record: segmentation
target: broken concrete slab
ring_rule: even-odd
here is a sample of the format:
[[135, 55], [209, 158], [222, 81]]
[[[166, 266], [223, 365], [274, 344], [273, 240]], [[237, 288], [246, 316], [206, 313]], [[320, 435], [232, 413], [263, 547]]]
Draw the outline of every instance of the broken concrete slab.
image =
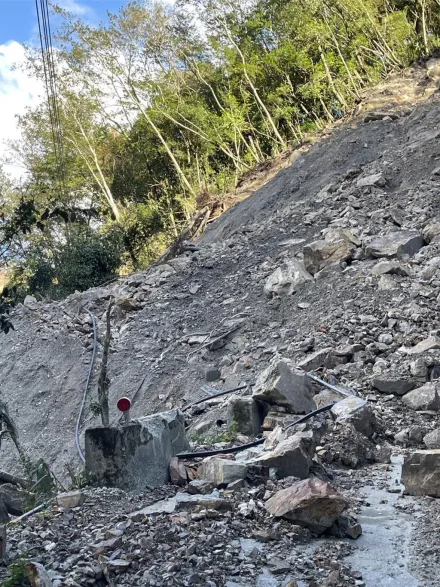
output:
[[251, 396], [231, 396], [228, 402], [227, 415], [227, 422], [228, 428], [252, 438], [256, 436], [260, 433], [263, 420], [263, 411], [261, 405]]
[[286, 477], [293, 476], [303, 480], [308, 477], [312, 461], [312, 457], [315, 446], [313, 440], [298, 434], [281, 441], [273, 450], [263, 453], [251, 461], [250, 464], [270, 468], [275, 468], [277, 472], [277, 478], [281, 479]]
[[234, 460], [224, 459], [217, 456], [204, 458], [200, 470], [200, 477], [209, 483], [211, 483], [218, 487], [227, 485], [235, 481], [240, 480], [245, 478], [247, 473], [247, 466], [242, 463], [238, 463]]
[[407, 406], [417, 411], [431, 410], [436, 411], [440, 410], [440, 399], [438, 391], [439, 387], [439, 384], [430, 382], [416, 389], [407, 393], [402, 400]]
[[355, 396], [350, 396], [338, 402], [331, 408], [331, 412], [335, 418], [337, 422], [345, 422], [352, 425], [357, 431], [369, 438], [375, 430], [377, 425], [376, 418], [373, 411], [367, 401]]
[[157, 487], [169, 481], [169, 463], [173, 456], [190, 448], [186, 437], [183, 414], [177, 410], [169, 411], [141, 418], [121, 427], [99, 427], [87, 429], [85, 435], [85, 447], [86, 469], [98, 483], [108, 486], [141, 491], [148, 486]]
[[291, 295], [296, 291], [299, 286], [308, 281], [313, 281], [313, 278], [301, 262], [294, 258], [286, 261], [284, 267], [278, 267], [268, 278], [265, 284], [264, 289], [265, 294], [269, 297], [276, 295], [281, 296]]
[[272, 516], [284, 518], [298, 525], [308, 528], [317, 534], [321, 534], [331, 527], [340, 514], [348, 507], [348, 501], [329, 484], [317, 478], [304, 480], [278, 492], [267, 501], [265, 505], [266, 509]]
[[269, 404], [284, 406], [293, 413], [298, 414], [306, 414], [314, 409], [313, 397], [315, 394], [312, 388], [311, 384], [304, 371], [299, 369], [290, 361], [286, 359], [273, 361], [269, 366], [258, 378], [254, 388], [253, 397]]
[[406, 231], [398, 231], [387, 234], [386, 236], [375, 238], [365, 245], [365, 251], [368, 256], [378, 258], [384, 257], [389, 258], [395, 257], [400, 258], [407, 256], [411, 257], [417, 253], [424, 245], [423, 237], [418, 232]]
[[203, 509], [210, 509], [224, 512], [232, 510], [232, 504], [224, 499], [209, 495], [205, 495], [197, 494], [193, 495], [186, 493], [178, 493], [173, 497], [159, 501], [138, 511], [129, 514], [128, 518], [135, 522], [139, 522], [151, 515], [156, 515], [166, 513], [171, 513], [175, 511], [193, 511]]
[[434, 497], [440, 497], [440, 448], [431, 450], [417, 451], [405, 457], [402, 469], [402, 477], [401, 481], [405, 488], [405, 493], [412, 495], [426, 495]]
[[403, 375], [390, 375], [384, 374], [375, 376], [372, 381], [372, 386], [379, 391], [383, 393], [392, 394], [401, 396], [414, 389], [418, 384], [417, 380], [411, 378]]

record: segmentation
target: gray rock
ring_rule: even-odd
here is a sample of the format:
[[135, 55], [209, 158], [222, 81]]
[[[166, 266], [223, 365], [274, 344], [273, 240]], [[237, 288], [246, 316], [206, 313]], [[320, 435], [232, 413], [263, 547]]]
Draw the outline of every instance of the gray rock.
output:
[[22, 515], [32, 504], [35, 499], [35, 495], [24, 490], [20, 489], [16, 486], [8, 483], [0, 486], [0, 499], [5, 505], [9, 513], [16, 516]]
[[299, 433], [280, 442], [273, 450], [264, 453], [251, 461], [251, 465], [257, 465], [269, 468], [275, 468], [277, 471], [277, 477], [280, 479], [291, 476], [303, 479], [307, 478], [309, 474], [311, 463], [312, 465], [311, 457], [315, 448], [313, 440], [303, 436]]
[[420, 380], [426, 380], [428, 377], [428, 368], [423, 358], [420, 357], [411, 362], [410, 367], [410, 371], [412, 376]]
[[67, 492], [57, 495], [57, 498], [56, 498], [58, 506], [65, 509], [69, 509], [81, 506], [85, 501], [86, 497], [82, 491], [77, 490], [75, 491]]
[[207, 382], [214, 382], [219, 380], [221, 376], [221, 373], [219, 369], [213, 368], [208, 370], [207, 369], [205, 377]]
[[379, 276], [387, 274], [393, 274], [403, 276], [412, 276], [412, 270], [409, 266], [402, 263], [398, 261], [381, 261], [375, 265], [372, 270], [372, 275]]
[[156, 487], [162, 485], [170, 480], [169, 465], [171, 458], [178, 453], [189, 449], [189, 444], [185, 434], [184, 415], [179, 410], [172, 410], [141, 418], [121, 427], [99, 427], [87, 429], [85, 435], [85, 447], [86, 469], [94, 478], [98, 482], [111, 487], [118, 487], [122, 489], [143, 490], [147, 486]]
[[427, 449], [440, 449], [440, 428], [438, 428], [434, 430], [425, 435], [423, 439], [424, 444], [429, 448]]
[[38, 303], [36, 298], [35, 297], [27, 294], [23, 302], [24, 306], [31, 308], [35, 307]]
[[303, 248], [304, 262], [305, 268], [310, 274], [315, 275], [325, 267], [338, 263], [351, 260], [356, 249], [356, 245], [347, 238], [344, 234], [340, 233], [339, 235], [332, 235], [332, 240], [317, 240], [307, 245]]
[[260, 433], [263, 420], [263, 414], [260, 406], [254, 398], [249, 396], [233, 396], [228, 400], [227, 417], [227, 421], [228, 427], [236, 432], [243, 434], [252, 438], [256, 436]]
[[409, 440], [409, 430], [410, 429], [406, 428], [399, 431], [399, 432], [394, 435], [394, 439], [398, 444], [405, 445]]
[[376, 238], [370, 241], [365, 247], [366, 254], [372, 257], [379, 258], [383, 257], [390, 258], [401, 258], [405, 256], [413, 256], [423, 247], [424, 243], [422, 236], [418, 232], [401, 231], [390, 233], [383, 237]]
[[211, 493], [214, 489], [214, 485], [203, 479], [195, 479], [190, 482], [187, 487], [187, 492], [194, 495], [198, 494], [207, 495]]
[[440, 235], [440, 220], [431, 220], [424, 228], [422, 232], [422, 236], [427, 243], [430, 243]]
[[187, 481], [187, 474], [185, 466], [177, 457], [172, 457], [170, 461], [169, 467], [170, 477], [171, 483], [178, 486], [182, 486], [186, 485]]
[[357, 431], [366, 436], [370, 437], [376, 429], [377, 423], [374, 413], [367, 401], [358, 397], [352, 396], [344, 399], [335, 404], [332, 408], [331, 411], [337, 422], [345, 422], [352, 425]]
[[280, 296], [291, 295], [297, 290], [298, 286], [309, 281], [313, 281], [313, 277], [307, 271], [301, 262], [294, 258], [286, 261], [285, 265], [276, 269], [268, 278], [265, 284], [264, 289], [265, 294], [269, 297], [276, 295]]
[[258, 400], [271, 404], [283, 406], [289, 409], [292, 413], [299, 414], [305, 414], [313, 410], [315, 405], [313, 401], [314, 392], [309, 380], [304, 371], [299, 369], [288, 359], [273, 361], [269, 366], [258, 378], [254, 388], [253, 397]]
[[426, 495], [434, 497], [440, 497], [440, 449], [433, 449], [435, 450], [417, 451], [405, 457], [402, 469], [402, 477], [401, 481], [405, 488], [405, 493], [412, 495]]
[[438, 392], [438, 384], [430, 382], [406, 394], [402, 400], [408, 407], [418, 411], [432, 410], [436, 411], [440, 410], [440, 398]]
[[328, 360], [329, 356], [332, 352], [332, 348], [328, 347], [314, 352], [307, 355], [306, 358], [302, 360], [298, 363], [298, 367], [302, 369], [307, 372], [316, 370], [324, 366]]
[[212, 456], [204, 459], [200, 468], [199, 473], [200, 477], [209, 483], [211, 483], [218, 487], [227, 485], [235, 481], [244, 479], [246, 477], [248, 468], [247, 468], [246, 464], [236, 462], [235, 460], [223, 459], [217, 456]]
[[364, 187], [383, 186], [386, 184], [386, 180], [382, 173], [377, 173], [365, 177], [359, 178], [356, 183], [357, 187]]
[[343, 496], [327, 483], [317, 478], [304, 480], [278, 492], [266, 502], [265, 506], [270, 515], [287, 519], [295, 524], [308, 528], [319, 535], [332, 526], [332, 525], [349, 503]]
[[165, 513], [171, 513], [175, 511], [191, 511], [203, 508], [224, 512], [232, 510], [232, 505], [226, 500], [210, 495], [201, 495], [199, 494], [193, 495], [186, 493], [178, 493], [173, 497], [159, 501], [138, 511], [129, 514], [128, 518], [134, 522], [139, 522], [149, 516]]
[[416, 345], [410, 349], [406, 349], [407, 354], [411, 355], [420, 354], [429, 351], [429, 350], [440, 349], [440, 338], [436, 337], [437, 336], [432, 336], [420, 342]]
[[372, 386], [376, 389], [383, 393], [392, 394], [401, 396], [414, 389], [417, 385], [417, 381], [408, 377], [396, 375], [388, 375], [384, 374], [373, 377]]

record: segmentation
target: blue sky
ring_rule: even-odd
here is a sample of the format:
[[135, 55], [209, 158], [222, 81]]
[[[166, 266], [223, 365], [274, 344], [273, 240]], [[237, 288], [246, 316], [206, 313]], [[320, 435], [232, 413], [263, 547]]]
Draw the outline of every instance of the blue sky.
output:
[[[27, 42], [33, 37], [37, 26], [35, 0], [0, 0], [0, 45], [8, 41]], [[116, 12], [125, 2], [122, 0], [59, 0], [56, 3], [92, 21], [97, 21], [105, 19], [107, 11]]]
[[[37, 104], [45, 97], [44, 89], [40, 82], [15, 66], [24, 60], [24, 42], [32, 45], [39, 44], [35, 0], [0, 0], [0, 163], [8, 173], [17, 178], [22, 175], [22, 171], [14, 161], [10, 161], [9, 153], [7, 145], [8, 141], [20, 139], [17, 127], [17, 115], [23, 114], [27, 107]], [[126, 0], [57, 0], [57, 4], [70, 11], [92, 24], [105, 20], [108, 11], [115, 12], [126, 3]], [[56, 27], [56, 22], [51, 20], [52, 30]]]

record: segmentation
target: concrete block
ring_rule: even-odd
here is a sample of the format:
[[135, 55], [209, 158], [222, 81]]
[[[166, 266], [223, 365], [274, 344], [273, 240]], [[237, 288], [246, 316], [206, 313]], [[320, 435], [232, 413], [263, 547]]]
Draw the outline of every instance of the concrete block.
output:
[[232, 396], [228, 402], [227, 419], [228, 427], [233, 429], [236, 432], [243, 434], [252, 438], [256, 436], [260, 433], [263, 420], [263, 415], [260, 407], [253, 397], [247, 396], [242, 397], [236, 396]]
[[404, 463], [402, 469], [402, 477], [401, 481], [405, 488], [405, 493], [418, 496], [422, 495], [426, 495], [434, 497], [440, 497], [440, 449], [417, 451], [405, 457]]
[[169, 465], [172, 458], [180, 452], [189, 450], [189, 444], [185, 432], [183, 414], [177, 410], [169, 411], [141, 418], [121, 427], [99, 427], [87, 429], [85, 435], [85, 447], [86, 469], [99, 484], [117, 488], [142, 491], [147, 487], [159, 487], [170, 480]]

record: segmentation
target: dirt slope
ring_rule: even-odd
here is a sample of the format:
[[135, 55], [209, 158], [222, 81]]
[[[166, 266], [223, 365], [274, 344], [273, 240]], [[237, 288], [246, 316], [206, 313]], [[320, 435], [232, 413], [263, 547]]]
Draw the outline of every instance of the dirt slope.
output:
[[[252, 381], [275, 355], [304, 359], [306, 352], [361, 341], [367, 355], [334, 370], [335, 378], [363, 392], [370, 393], [373, 363], [379, 359], [403, 369], [409, 368], [401, 346], [414, 344], [440, 326], [434, 303], [440, 287], [436, 271], [430, 279], [393, 277], [389, 289], [378, 289], [378, 280], [370, 274], [375, 261], [360, 253], [346, 266], [333, 267], [298, 289], [295, 295], [271, 298], [264, 294], [265, 279], [290, 258], [302, 258], [303, 246], [321, 237], [322, 230], [348, 228], [363, 246], [371, 236], [408, 229], [421, 231], [431, 218], [439, 216], [440, 176], [432, 174], [440, 165], [440, 106], [437, 81], [426, 80], [426, 68], [407, 72], [369, 96], [365, 107], [355, 118], [336, 125], [326, 137], [292, 155], [291, 164], [255, 194], [228, 211], [199, 239], [198, 249], [154, 270], [113, 285], [72, 296], [63, 302], [19, 307], [13, 317], [16, 331], [0, 339], [0, 390], [15, 417], [23, 445], [33, 457], [44, 456], [60, 475], [66, 463], [80, 464], [75, 451], [75, 426], [90, 363], [93, 337], [87, 307], [98, 317], [100, 334], [103, 330], [102, 319], [109, 295], [117, 295], [118, 307], [113, 321], [115, 338], [110, 361], [112, 418], [118, 418], [114, 406], [118, 396], [136, 394], [134, 416], [189, 402], [203, 395], [207, 369], [221, 368], [221, 380], [214, 384], [220, 390], [245, 381]], [[439, 253], [434, 242], [411, 259], [414, 277]], [[397, 113], [399, 118], [362, 123], [364, 113], [373, 107]], [[387, 423], [391, 434], [421, 418], [417, 413], [405, 413]], [[18, 464], [12, 447], [5, 443], [0, 454], [0, 467], [11, 469]], [[384, 176], [383, 186], [358, 187], [357, 180], [379, 172]], [[210, 351], [205, 342], [230, 331], [221, 349]], [[390, 401], [377, 397], [378, 411], [389, 409]], [[390, 344], [376, 344], [380, 334], [391, 334]], [[96, 372], [87, 405], [96, 398]], [[88, 408], [83, 428], [95, 421]], [[395, 400], [396, 413], [401, 414], [401, 404]]]

